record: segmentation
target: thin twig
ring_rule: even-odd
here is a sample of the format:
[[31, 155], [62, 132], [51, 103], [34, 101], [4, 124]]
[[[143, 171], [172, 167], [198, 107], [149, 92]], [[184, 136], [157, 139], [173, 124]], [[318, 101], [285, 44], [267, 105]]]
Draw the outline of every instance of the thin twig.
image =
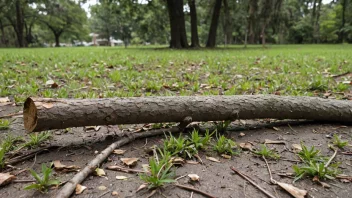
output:
[[333, 146], [329, 145], [329, 148], [335, 151], [334, 152], [334, 153], [327, 162], [324, 166], [325, 168], [329, 166], [332, 161], [336, 156], [338, 149], [334, 148]]
[[34, 182], [37, 180], [14, 180], [11, 182], [18, 183], [25, 183]]
[[174, 185], [177, 186], [177, 187], [185, 189], [191, 191], [198, 193], [210, 198], [215, 198], [215, 196], [209, 194], [203, 191], [190, 187], [184, 185], [176, 184]]
[[290, 126], [292, 125], [288, 124], [289, 128], [295, 133], [298, 133]]
[[105, 192], [96, 198], [101, 198], [102, 197], [108, 193], [112, 191], [109, 190]]
[[112, 165], [114, 166], [108, 166], [107, 169], [110, 170], [120, 171], [128, 173], [146, 173], [146, 171], [133, 169], [127, 168], [117, 165]]
[[276, 184], [277, 184], [277, 181], [273, 179], [271, 171], [268, 163], [265, 157], [266, 156], [262, 156], [262, 157], [266, 164], [270, 177], [270, 179], [271, 183]]
[[231, 170], [232, 170], [252, 184], [252, 185], [256, 187], [266, 195], [271, 198], [276, 198], [275, 196], [268, 192], [253, 181], [251, 179], [240, 172], [232, 166], [231, 168], [230, 166]]
[[176, 181], [187, 176], [187, 174], [182, 176], [181, 176], [175, 179]]

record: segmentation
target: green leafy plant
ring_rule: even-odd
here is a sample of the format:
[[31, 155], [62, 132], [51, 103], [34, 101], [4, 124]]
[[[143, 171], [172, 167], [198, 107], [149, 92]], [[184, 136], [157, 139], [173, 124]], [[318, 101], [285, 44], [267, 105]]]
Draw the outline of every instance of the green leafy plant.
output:
[[18, 137], [14, 137], [10, 134], [6, 136], [1, 142], [0, 147], [4, 149], [6, 154], [8, 152], [9, 152], [15, 149], [16, 143], [16, 142], [21, 141], [23, 141], [23, 138], [19, 136]]
[[280, 157], [281, 156], [274, 151], [275, 150], [270, 149], [264, 144], [262, 144], [260, 149], [257, 151], [253, 151], [253, 153], [257, 155], [262, 156], [268, 159], [279, 159]]
[[333, 144], [337, 147], [341, 149], [342, 149], [346, 146], [348, 145], [348, 141], [342, 141], [338, 135], [336, 134], [334, 134], [333, 139]]
[[6, 153], [4, 148], [2, 147], [0, 147], [0, 169], [3, 169], [5, 166], [5, 155]]
[[10, 121], [6, 119], [0, 119], [0, 130], [4, 130], [8, 129], [10, 125]]
[[195, 154], [199, 153], [198, 152], [194, 145], [190, 144], [188, 140], [180, 134], [178, 138], [175, 137], [170, 134], [170, 136], [165, 138], [164, 143], [164, 149], [169, 152], [170, 152], [172, 156], [179, 156], [185, 158], [185, 157], [192, 158]]
[[231, 123], [233, 121], [229, 120], [224, 121], [214, 122], [216, 129], [218, 132], [225, 132], [228, 127]]
[[45, 132], [30, 134], [29, 137], [30, 139], [25, 143], [24, 143], [23, 147], [33, 148], [37, 148], [42, 143], [50, 138], [51, 138], [51, 133], [49, 131], [45, 131]]
[[149, 184], [148, 187], [150, 189], [157, 188], [163, 186], [168, 183], [172, 183], [176, 181], [173, 178], [175, 177], [175, 173], [172, 169], [171, 171], [172, 165], [173, 164], [168, 161], [170, 160], [163, 159], [158, 162], [153, 158], [151, 158], [149, 162], [150, 169], [150, 173], [144, 173], [140, 175], [140, 179]]
[[219, 153], [220, 154], [228, 154], [233, 155], [238, 153], [233, 150], [236, 146], [236, 143], [230, 139], [227, 138], [223, 135], [221, 135], [218, 139], [213, 149]]
[[44, 164], [42, 164], [42, 176], [41, 176], [33, 170], [31, 169], [29, 170], [32, 176], [35, 178], [36, 182], [37, 183], [29, 185], [24, 188], [26, 190], [34, 189], [39, 191], [42, 192], [47, 192], [47, 191], [49, 187], [55, 185], [57, 185], [61, 182], [58, 180], [51, 180], [50, 178], [52, 173], [52, 169]]
[[193, 130], [190, 136], [189, 141], [191, 145], [192, 143], [197, 150], [202, 149], [203, 149], [210, 143], [211, 137], [215, 132], [214, 130], [214, 132], [210, 134], [209, 130], [206, 130], [206, 134], [205, 132], [204, 137], [200, 136], [198, 131], [197, 130]]
[[322, 157], [321, 155], [320, 157], [320, 150], [315, 149], [315, 147], [313, 146], [308, 149], [301, 141], [301, 146], [302, 150], [296, 154], [298, 154], [298, 155], [304, 162], [310, 164], [308, 163], [313, 162], [324, 161]]
[[310, 161], [309, 163], [301, 167], [300, 167], [296, 165], [293, 166], [293, 169], [295, 173], [295, 177], [294, 182], [304, 177], [305, 176], [309, 176], [313, 177], [317, 176], [320, 179], [334, 179], [340, 172], [338, 169], [339, 163], [329, 165], [327, 168], [324, 163], [320, 162], [318, 162]]

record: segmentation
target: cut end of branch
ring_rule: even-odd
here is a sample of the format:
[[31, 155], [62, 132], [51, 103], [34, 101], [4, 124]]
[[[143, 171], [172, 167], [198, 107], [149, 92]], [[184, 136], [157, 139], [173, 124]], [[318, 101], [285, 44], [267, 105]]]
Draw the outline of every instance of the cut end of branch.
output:
[[33, 131], [37, 125], [37, 110], [36, 106], [34, 102], [31, 98], [27, 98], [24, 104], [23, 114], [24, 122], [24, 126], [27, 132], [33, 132]]

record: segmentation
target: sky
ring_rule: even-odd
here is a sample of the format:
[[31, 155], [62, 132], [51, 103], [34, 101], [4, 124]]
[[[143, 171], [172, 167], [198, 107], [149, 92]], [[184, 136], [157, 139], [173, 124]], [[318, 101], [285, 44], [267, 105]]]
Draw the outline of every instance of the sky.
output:
[[[87, 13], [87, 16], [90, 17], [90, 13], [89, 8], [90, 5], [94, 5], [98, 3], [99, 0], [86, 0], [88, 1], [84, 4], [83, 4], [82, 8], [83, 7]], [[329, 3], [333, 0], [323, 0], [322, 2], [325, 4]], [[142, 1], [144, 0], [140, 0]]]

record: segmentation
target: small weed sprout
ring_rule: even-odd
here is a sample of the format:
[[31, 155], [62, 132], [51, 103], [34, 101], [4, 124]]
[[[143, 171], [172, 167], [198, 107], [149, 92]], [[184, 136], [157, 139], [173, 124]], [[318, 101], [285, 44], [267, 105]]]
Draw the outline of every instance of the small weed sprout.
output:
[[315, 147], [313, 146], [308, 149], [301, 141], [301, 145], [302, 151], [301, 151], [297, 153], [301, 160], [308, 164], [312, 161], [314, 162], [323, 161], [324, 161], [322, 157], [320, 155], [320, 150], [315, 149]]
[[262, 144], [260, 149], [258, 151], [254, 151], [253, 153], [260, 156], [264, 157], [268, 159], [279, 159], [280, 157], [280, 155], [275, 152], [276, 151], [270, 149], [264, 144]]
[[9, 129], [10, 123], [10, 121], [6, 119], [0, 119], [0, 130], [5, 130]]
[[[168, 161], [170, 160], [166, 158], [162, 158], [158, 163], [154, 158], [151, 158], [149, 162], [150, 169], [150, 173], [144, 173], [140, 175], [140, 179], [149, 184], [148, 188], [151, 189], [159, 188], [159, 187], [163, 186], [168, 183], [172, 183], [176, 181], [173, 178], [175, 177], [175, 173], [172, 169], [171, 171], [172, 165], [173, 164]], [[170, 154], [166, 154], [167, 157]]]
[[50, 179], [52, 171], [52, 169], [44, 164], [42, 164], [42, 177], [40, 177], [38, 173], [37, 173], [33, 170], [30, 169], [30, 171], [31, 175], [35, 178], [36, 182], [37, 183], [29, 185], [24, 188], [26, 190], [34, 189], [39, 191], [42, 192], [47, 192], [47, 191], [50, 186], [57, 185], [60, 183], [58, 180], [52, 180]]
[[232, 121], [231, 120], [227, 120], [227, 121], [214, 122], [215, 126], [216, 126], [216, 130], [219, 132], [225, 132], [230, 124], [231, 124]]
[[228, 154], [233, 155], [238, 153], [232, 149], [236, 147], [236, 143], [230, 139], [227, 138], [223, 135], [221, 135], [218, 139], [213, 149], [219, 153], [220, 154]]
[[348, 145], [348, 141], [342, 141], [338, 135], [336, 134], [334, 134], [333, 139], [333, 144], [337, 147], [341, 149], [342, 149], [346, 146]]
[[210, 134], [209, 130], [206, 130], [204, 137], [200, 136], [198, 131], [197, 130], [193, 130], [190, 136], [189, 140], [190, 144], [193, 144], [195, 148], [195, 149], [200, 150], [198, 149], [203, 149], [210, 143], [211, 137], [215, 132], [214, 130], [214, 132]]
[[47, 131], [44, 132], [32, 134], [29, 135], [30, 140], [25, 143], [24, 143], [23, 147], [33, 148], [37, 148], [42, 143], [50, 138], [51, 138], [51, 133]]
[[327, 168], [323, 162], [318, 162], [310, 161], [308, 165], [307, 163], [305, 166], [300, 167], [296, 165], [293, 166], [293, 170], [294, 170], [296, 176], [293, 182], [294, 182], [304, 177], [305, 176], [309, 176], [313, 177], [317, 176], [320, 179], [334, 179], [340, 172], [338, 169], [339, 163], [329, 165]]

